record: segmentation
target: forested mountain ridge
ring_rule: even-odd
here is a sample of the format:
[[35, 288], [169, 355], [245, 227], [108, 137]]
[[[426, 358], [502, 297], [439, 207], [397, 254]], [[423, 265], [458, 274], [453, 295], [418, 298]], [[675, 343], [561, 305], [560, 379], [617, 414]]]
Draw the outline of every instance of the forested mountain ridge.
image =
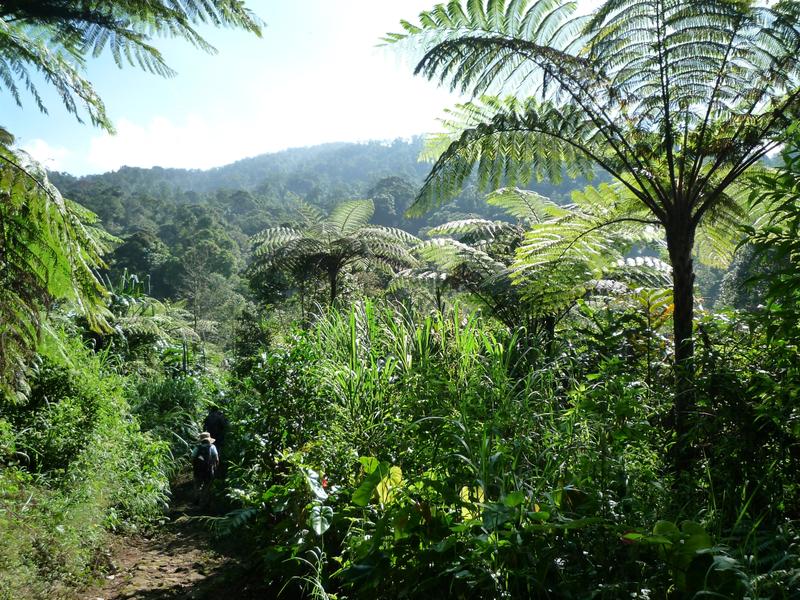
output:
[[[361, 143], [331, 143], [260, 155], [208, 170], [124, 167], [108, 173], [78, 177], [65, 173], [51, 173], [51, 180], [65, 195], [96, 212], [108, 230], [117, 235], [140, 229], [149, 229], [147, 217], [156, 215], [168, 205], [193, 204], [210, 204], [229, 214], [269, 208], [276, 222], [280, 222], [288, 200], [295, 196], [322, 208], [329, 208], [343, 199], [385, 194], [389, 178], [396, 178], [416, 189], [423, 181], [431, 166], [418, 160], [423, 147], [423, 137]], [[543, 182], [535, 186], [539, 192], [556, 200], [566, 200], [571, 190], [584, 184], [566, 180], [561, 186]], [[449, 207], [453, 210], [484, 212], [489, 209], [481, 202], [464, 202], [464, 194]], [[383, 224], [408, 228], [416, 224], [406, 222], [402, 215], [404, 207], [389, 208], [392, 223]], [[245, 229], [266, 225], [258, 219]], [[442, 222], [431, 217], [432, 224]], [[156, 219], [156, 224], [162, 224], [164, 219]], [[400, 190], [391, 190], [395, 196]]]
[[[298, 199], [326, 211], [346, 199], [370, 198], [375, 204], [374, 224], [399, 228], [417, 234], [423, 228], [470, 215], [503, 218], [502, 213], [484, 203], [483, 194], [472, 185], [449, 204], [421, 219], [406, 219], [404, 214], [425, 178], [430, 166], [418, 160], [424, 141], [420, 136], [408, 140], [374, 141], [363, 143], [334, 143], [261, 155], [209, 170], [123, 167], [115, 172], [78, 177], [63, 173], [51, 173], [51, 180], [65, 196], [96, 212], [106, 230], [124, 240], [110, 258], [112, 281], [124, 271], [150, 278], [150, 291], [158, 298], [178, 297], [186, 290], [189, 271], [202, 271], [219, 275], [228, 280], [240, 273], [247, 260], [250, 238], [264, 229], [296, 221]], [[558, 185], [542, 182], [534, 185], [537, 191], [559, 202], [566, 202], [572, 189], [583, 187], [586, 182], [567, 180]]]
[[407, 141], [329, 144], [262, 155], [208, 170], [124, 167], [116, 171], [103, 174], [77, 177], [64, 173], [52, 173], [52, 180], [65, 196], [87, 207], [98, 215], [104, 228], [124, 241], [110, 258], [112, 281], [125, 271], [149, 278], [151, 293], [160, 298], [177, 297], [187, 288], [190, 270], [211, 273], [231, 281], [245, 265], [251, 236], [268, 227], [291, 222], [297, 218], [296, 207], [299, 199], [326, 210], [344, 199], [371, 196], [379, 197], [376, 217], [393, 226], [403, 226], [402, 210], [410, 203], [427, 167], [416, 160], [423, 143], [419, 137]]
[[65, 173], [54, 173], [51, 180], [59, 186], [124, 185], [137, 192], [163, 188], [185, 192], [207, 193], [225, 189], [242, 189], [254, 191], [274, 180], [284, 180], [291, 186], [293, 179], [307, 175], [333, 185], [349, 183], [353, 181], [394, 175], [421, 179], [427, 172], [427, 167], [416, 160], [423, 144], [420, 136], [408, 140], [374, 141], [363, 143], [329, 143], [310, 147], [294, 148], [243, 159], [230, 164], [205, 170], [196, 169], [123, 167], [116, 171], [101, 174], [75, 177]]

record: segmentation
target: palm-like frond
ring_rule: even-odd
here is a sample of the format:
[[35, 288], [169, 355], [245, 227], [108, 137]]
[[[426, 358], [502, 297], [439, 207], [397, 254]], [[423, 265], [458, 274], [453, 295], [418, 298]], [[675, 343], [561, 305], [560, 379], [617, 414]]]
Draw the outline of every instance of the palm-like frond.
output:
[[[416, 201], [408, 210], [409, 216], [419, 216], [432, 207], [446, 202], [458, 192], [477, 167], [481, 189], [496, 189], [503, 185], [528, 184], [532, 179], [560, 181], [565, 168], [569, 176], [592, 176], [594, 169], [593, 156], [601, 159], [606, 153], [602, 137], [598, 134], [590, 119], [579, 109], [571, 107], [560, 108], [550, 103], [541, 103], [534, 98], [521, 102], [514, 97], [502, 98], [485, 96], [478, 100], [460, 105], [450, 112], [451, 118], [444, 122], [445, 133], [433, 139], [431, 157], [439, 150], [443, 150], [425, 181]], [[591, 154], [581, 151], [581, 145], [590, 148]]]
[[344, 202], [335, 207], [328, 217], [324, 218], [305, 204], [298, 205], [304, 227], [281, 227], [267, 229], [253, 237], [254, 244], [252, 274], [256, 275], [271, 271], [285, 271], [302, 280], [310, 274], [327, 276], [331, 289], [332, 302], [336, 294], [336, 282], [341, 271], [344, 267], [364, 268], [371, 266], [390, 271], [416, 266], [417, 260], [408, 249], [419, 241], [416, 237], [400, 229], [369, 225], [369, 221], [375, 211], [372, 200], [354, 200]]
[[87, 318], [91, 326], [97, 329], [106, 329], [108, 312], [103, 302], [105, 291], [94, 271], [104, 265], [101, 257], [115, 239], [95, 226], [96, 218], [92, 213], [76, 204], [63, 199], [57, 189], [48, 181], [44, 169], [23, 153], [15, 152], [0, 144], [0, 287], [3, 291], [3, 300], [0, 304], [0, 394], [10, 397], [20, 390], [26, 361], [35, 349], [42, 321], [40, 314], [56, 301], [67, 302]]
[[571, 206], [558, 206], [540, 195], [523, 190], [505, 189], [489, 195], [488, 199], [525, 223], [527, 229], [513, 223], [471, 219], [444, 224], [429, 231], [429, 235], [455, 235], [461, 239], [436, 238], [417, 246], [416, 254], [448, 275], [450, 285], [465, 287], [514, 327], [523, 322], [518, 313], [522, 310], [528, 317], [543, 318], [561, 314], [585, 294], [628, 290], [628, 285], [657, 287], [666, 284], [672, 270], [668, 265], [653, 257], [627, 257], [632, 248], [663, 244], [657, 222], [649, 219], [646, 208], [620, 185], [603, 185], [574, 192]]
[[200, 337], [190, 322], [194, 320], [192, 314], [184, 308], [183, 303], [163, 302], [142, 293], [138, 280], [131, 277], [124, 277], [120, 290], [115, 290], [113, 285], [108, 284], [109, 294], [108, 303], [111, 316], [108, 320], [112, 330], [127, 340], [134, 336], [148, 336], [161, 343], [173, 343], [184, 340], [199, 341]]
[[466, 234], [470, 234], [475, 237], [481, 239], [493, 239], [506, 233], [518, 232], [519, 228], [513, 224], [503, 221], [494, 221], [485, 219], [473, 218], [449, 222], [432, 228], [427, 232], [429, 236], [460, 236]]
[[436, 265], [442, 270], [451, 271], [467, 263], [474, 270], [479, 270], [486, 276], [497, 274], [506, 270], [507, 265], [491, 256], [487, 253], [470, 245], [448, 238], [438, 238], [420, 243], [415, 249], [415, 253], [428, 262]]
[[294, 200], [296, 209], [302, 218], [304, 226], [311, 226], [316, 225], [323, 221], [325, 217], [324, 213], [317, 207], [312, 205], [301, 198], [295, 196]]
[[665, 284], [664, 275], [671, 275], [670, 268], [657, 259], [641, 257], [633, 259], [626, 257], [632, 249], [663, 243], [658, 223], [649, 218], [646, 209], [620, 185], [603, 184], [572, 193], [572, 205], [561, 207], [558, 214], [545, 221], [531, 225], [517, 249], [511, 278], [525, 289], [524, 294], [536, 303], [537, 309], [546, 313], [564, 309], [587, 292], [598, 289], [625, 288], [625, 282], [653, 286]]
[[159, 51], [150, 43], [153, 37], [179, 37], [208, 52], [215, 50], [199, 32], [199, 26], [206, 25], [236, 27], [260, 35], [261, 22], [237, 0], [124, 0], [112, 2], [83, 2], [79, 0], [42, 0], [31, 2], [15, 0], [0, 4], [0, 82], [17, 103], [21, 104], [21, 90], [29, 91], [40, 110], [46, 112], [44, 101], [37, 89], [36, 73], [56, 90], [67, 111], [79, 118], [82, 110], [87, 112], [93, 124], [112, 130], [103, 104], [88, 81], [80, 75], [87, 55], [97, 57], [107, 50], [118, 66], [133, 65], [162, 76], [174, 75]]
[[671, 266], [660, 259], [650, 256], [637, 256], [620, 259], [604, 268], [604, 276], [615, 281], [619, 281], [639, 287], [644, 287], [660, 291], [663, 295], [669, 296], [669, 286], [671, 282]]
[[419, 284], [424, 286], [432, 282], [437, 284], [441, 284], [447, 281], [448, 277], [447, 273], [431, 267], [419, 267], [399, 270], [387, 287], [387, 292], [392, 293], [397, 291], [411, 284]]
[[517, 252], [516, 271], [522, 274], [549, 265], [557, 269], [560, 261], [575, 261], [583, 263], [590, 269], [599, 269], [612, 262], [622, 259], [627, 251], [636, 244], [652, 243], [659, 238], [656, 221], [648, 218], [647, 212], [618, 185], [603, 184], [597, 188], [591, 187], [573, 193], [573, 203], [562, 216], [534, 225], [527, 233]]
[[677, 210], [695, 227], [734, 181], [777, 143], [800, 104], [800, 63], [795, 59], [800, 48], [800, 27], [796, 2], [734, 2], [700, 3], [689, 0], [608, 0], [590, 17], [576, 16], [575, 3], [552, 1], [455, 1], [421, 14], [419, 24], [403, 23], [405, 33], [388, 36], [389, 43], [423, 48], [416, 71], [477, 97], [487, 92], [515, 94], [517, 103], [492, 99], [459, 107], [450, 132], [437, 140], [437, 161], [411, 212], [417, 214], [453, 195], [475, 168], [484, 187], [496, 187], [500, 180], [523, 182], [533, 176], [560, 176], [561, 169], [599, 165], [619, 180], [662, 222], [672, 221]]
[[374, 203], [370, 200], [350, 200], [338, 204], [333, 210], [327, 220], [327, 223], [331, 225], [333, 234], [343, 236], [349, 236], [365, 226], [370, 220], [374, 213]]
[[533, 191], [514, 188], [502, 188], [489, 193], [486, 200], [489, 205], [498, 207], [525, 224], [533, 224], [542, 222], [551, 218], [564, 216], [566, 210], [551, 200]]
[[257, 234], [253, 237], [253, 241], [256, 245], [256, 254], [268, 253], [274, 249], [285, 245], [295, 240], [300, 239], [303, 235], [301, 230], [288, 227], [276, 227], [266, 229]]
[[79, 62], [77, 66], [69, 54], [50, 48], [47, 38], [37, 37], [27, 28], [18, 23], [10, 23], [0, 18], [0, 84], [10, 95], [17, 105], [22, 106], [22, 95], [25, 91], [29, 92], [37, 108], [43, 112], [47, 112], [43, 97], [38, 92], [35, 75], [40, 76], [45, 82], [53, 87], [68, 112], [74, 114], [80, 122], [80, 112], [85, 110], [93, 124], [112, 130], [104, 105], [93, 89], [90, 83], [81, 75]]
[[409, 245], [413, 245], [419, 242], [418, 238], [412, 234], [404, 230], [398, 228], [379, 226], [365, 226], [358, 230], [359, 235], [361, 238], [392, 243], [400, 243]]
[[[626, 217], [575, 210], [576, 215], [536, 226], [520, 248], [516, 277], [531, 282], [545, 269], [565, 285], [586, 280], [620, 244], [635, 239], [629, 224], [642, 220], [640, 207], [663, 227], [672, 270], [675, 379], [675, 472], [686, 472], [694, 459], [689, 432], [697, 412], [694, 404], [693, 257], [700, 224], [735, 216], [734, 184], [763, 157], [791, 136], [790, 124], [800, 110], [800, 3], [792, 1], [607, 0], [588, 18], [574, 16], [575, 3], [543, 0], [453, 0], [421, 15], [419, 25], [404, 23], [405, 33], [390, 36], [387, 41], [422, 48], [415, 72], [473, 96], [514, 94], [520, 100], [499, 102], [496, 98], [459, 107], [455, 125], [435, 143], [441, 152], [409, 213], [416, 215], [452, 197], [475, 170], [479, 185], [486, 189], [545, 176], [557, 181], [565, 168], [583, 172], [602, 167], [638, 203]], [[699, 233], [708, 254], [722, 256], [725, 252], [712, 228]], [[560, 285], [533, 285], [530, 300], [547, 304]], [[533, 11], [532, 27], [520, 26]]]

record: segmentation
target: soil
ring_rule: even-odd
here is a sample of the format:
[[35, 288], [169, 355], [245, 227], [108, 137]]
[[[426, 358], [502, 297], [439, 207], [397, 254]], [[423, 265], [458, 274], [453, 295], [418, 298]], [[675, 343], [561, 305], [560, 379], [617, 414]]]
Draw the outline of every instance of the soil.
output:
[[148, 534], [112, 537], [108, 549], [103, 553], [106, 564], [101, 583], [79, 593], [76, 599], [83, 600], [163, 599], [176, 600], [234, 598], [238, 600], [260, 597], [257, 580], [247, 573], [244, 557], [238, 556], [230, 541], [226, 543], [214, 539], [209, 526], [209, 518], [214, 518], [213, 510], [202, 510], [192, 503], [192, 480], [182, 480], [173, 485], [173, 504], [165, 524]]

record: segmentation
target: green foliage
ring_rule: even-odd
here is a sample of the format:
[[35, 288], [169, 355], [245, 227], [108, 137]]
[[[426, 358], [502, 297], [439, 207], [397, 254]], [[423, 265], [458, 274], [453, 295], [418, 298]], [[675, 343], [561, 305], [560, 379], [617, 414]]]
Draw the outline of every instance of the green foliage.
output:
[[[436, 161], [408, 214], [418, 215], [454, 196], [476, 170], [479, 185], [486, 189], [526, 183], [533, 178], [559, 180], [563, 174], [591, 176], [593, 169], [603, 169], [617, 182], [620, 211], [582, 225], [572, 236], [560, 231], [552, 245], [546, 237], [529, 245], [527, 259], [541, 249], [560, 246], [588, 251], [581, 243], [604, 228], [632, 221], [654, 221], [664, 231], [672, 271], [675, 384], [675, 472], [685, 471], [691, 459], [686, 437], [694, 415], [694, 250], [699, 247], [718, 264], [732, 247], [724, 235], [744, 219], [737, 186], [743, 175], [786, 139], [786, 130], [800, 107], [800, 65], [794, 58], [800, 39], [795, 2], [722, 2], [709, 9], [707, 3], [677, 0], [666, 2], [606, 0], [590, 16], [577, 14], [577, 3], [554, 0], [452, 0], [420, 15], [419, 24], [401, 23], [405, 32], [388, 36], [386, 41], [417, 52], [416, 72], [470, 96], [445, 124], [446, 133], [433, 139], [427, 156]], [[565, 262], [555, 289], [581, 278], [581, 266]], [[715, 225], [705, 232], [697, 231], [702, 223]]]
[[[631, 387], [619, 378], [608, 384], [601, 377], [591, 405], [622, 392], [612, 412], [590, 409], [579, 390], [574, 401], [558, 392], [558, 383], [546, 372], [530, 372], [517, 336], [511, 336], [461, 312], [420, 318], [365, 304], [346, 314], [331, 312], [307, 333], [289, 340], [290, 348], [269, 352], [250, 374], [253, 387], [244, 389], [230, 408], [242, 441], [238, 451], [243, 469], [232, 470], [231, 497], [257, 511], [248, 520], [258, 553], [274, 585], [308, 585], [309, 577], [329, 593], [340, 588], [353, 597], [425, 597], [432, 593], [477, 593], [485, 597], [543, 593], [549, 586], [585, 585], [583, 550], [594, 544], [605, 547], [610, 539], [593, 515], [598, 506], [615, 507], [619, 502], [599, 491], [623, 479], [634, 489], [650, 489], [658, 458], [642, 419], [644, 388]], [[337, 572], [301, 561], [281, 578], [276, 567], [292, 557], [304, 557], [321, 543], [312, 530], [315, 523], [325, 524], [324, 551], [313, 556], [341, 555]], [[545, 567], [559, 557], [572, 564], [568, 573]], [[478, 504], [462, 497], [464, 488], [484, 490]], [[617, 519], [630, 519], [634, 513], [628, 504], [619, 504]], [[575, 408], [557, 417], [554, 409], [565, 401]], [[309, 468], [322, 475], [301, 486], [298, 477], [308, 480]], [[566, 549], [561, 544], [575, 534], [582, 540]], [[598, 468], [598, 455], [606, 456], [606, 469]], [[465, 521], [463, 509], [480, 516]], [[592, 427], [578, 436], [579, 423]]]
[[158, 373], [165, 367], [162, 360], [165, 349], [196, 344], [200, 338], [191, 325], [191, 316], [179, 303], [161, 302], [145, 294], [137, 276], [124, 273], [117, 283], [107, 282], [108, 294], [107, 299], [109, 331], [103, 332], [84, 331], [84, 335], [90, 339], [95, 351], [104, 353], [110, 361], [115, 361], [120, 372], [144, 375]]
[[43, 168], [21, 153], [16, 153], [0, 144], [0, 265], [0, 284], [5, 293], [0, 309], [0, 403], [25, 393], [24, 369], [36, 347], [43, 322], [42, 313], [58, 302], [66, 302], [87, 319], [91, 327], [98, 330], [106, 327], [107, 311], [103, 303], [105, 291], [95, 275], [95, 270], [105, 265], [101, 258], [113, 239], [96, 226], [96, 216], [78, 205], [63, 199], [58, 191], [48, 180]]
[[290, 273], [295, 280], [304, 281], [315, 273], [328, 278], [330, 305], [336, 300], [340, 281], [340, 275], [344, 269], [370, 266], [387, 269], [416, 264], [407, 247], [416, 241], [415, 237], [402, 230], [368, 224], [375, 210], [373, 200], [352, 200], [338, 204], [327, 217], [311, 205], [298, 201], [297, 208], [301, 218], [301, 227], [277, 227], [264, 230], [254, 238], [255, 247], [252, 271], [253, 277], [267, 272], [282, 271]]
[[456, 309], [426, 315], [390, 305], [356, 304], [346, 313], [331, 311], [306, 330], [259, 347], [251, 369], [228, 409], [238, 437], [227, 493], [238, 509], [220, 522], [222, 528], [247, 528], [253, 555], [271, 589], [318, 597], [544, 597], [571, 598], [721, 594], [730, 597], [791, 597], [800, 571], [786, 516], [796, 514], [800, 490], [794, 482], [797, 434], [792, 402], [797, 355], [785, 345], [769, 343], [760, 324], [708, 316], [701, 321], [697, 378], [698, 417], [692, 428], [692, 446], [703, 450], [691, 474], [694, 487], [677, 487], [668, 470], [670, 438], [672, 340], [667, 332], [673, 309], [670, 291], [652, 287], [591, 294], [564, 317], [550, 360], [536, 362], [519, 332]]
[[128, 389], [128, 395], [132, 411], [138, 419], [141, 429], [168, 444], [176, 461], [190, 453], [200, 432], [199, 425], [207, 413], [207, 407], [209, 403], [207, 391], [203, 386], [203, 382], [194, 377], [156, 377], [142, 381]]
[[89, 578], [106, 529], [128, 528], [152, 522], [162, 516], [168, 493], [167, 471], [170, 467], [166, 445], [141, 431], [124, 397], [124, 379], [110, 371], [101, 358], [84, 348], [78, 338], [59, 334], [59, 341], [45, 348], [31, 376], [31, 393], [25, 401], [5, 410], [0, 425], [2, 452], [0, 474], [0, 596], [4, 598], [49, 598], [64, 594], [65, 586], [75, 586]]
[[762, 174], [755, 179], [756, 186], [752, 199], [754, 205], [762, 207], [769, 217], [759, 226], [750, 228], [748, 242], [753, 245], [756, 257], [762, 265], [767, 264], [768, 268], [759, 273], [751, 269], [750, 284], [760, 284], [764, 289], [763, 298], [771, 318], [770, 333], [777, 338], [791, 339], [797, 336], [798, 315], [800, 311], [800, 279], [797, 274], [800, 261], [800, 245], [798, 241], [798, 229], [800, 225], [800, 206], [798, 202], [798, 190], [800, 183], [800, 158], [798, 154], [800, 135], [796, 124], [792, 129], [792, 144], [783, 153], [784, 165], [775, 171]]
[[[638, 10], [626, 10], [625, 2], [607, 1], [591, 16], [575, 16], [576, 3], [542, 0], [531, 2], [450, 2], [420, 14], [420, 25], [403, 22], [404, 33], [389, 35], [387, 42], [424, 51], [416, 72], [476, 96], [491, 90], [516, 88], [517, 96], [502, 100], [491, 97], [461, 106], [451, 138], [439, 146], [446, 149], [431, 172], [415, 210], [441, 200], [460, 185], [478, 162], [480, 180], [495, 188], [502, 178], [525, 182], [533, 175], [559, 178], [564, 165], [582, 172], [597, 164], [618, 179], [659, 219], [671, 210], [657, 195], [673, 196], [681, 185], [702, 195], [688, 206], [697, 210], [697, 218], [724, 199], [723, 193], [739, 173], [774, 146], [769, 137], [786, 127], [786, 117], [775, 117], [774, 109], [793, 111], [796, 104], [796, 65], [785, 58], [791, 55], [798, 36], [791, 3], [769, 6], [729, 3], [712, 13], [693, 3], [640, 4]], [[689, 60], [680, 50], [689, 47], [704, 49]], [[739, 71], [739, 60], [746, 60], [752, 80]], [[749, 115], [753, 122], [739, 123], [740, 115]]]

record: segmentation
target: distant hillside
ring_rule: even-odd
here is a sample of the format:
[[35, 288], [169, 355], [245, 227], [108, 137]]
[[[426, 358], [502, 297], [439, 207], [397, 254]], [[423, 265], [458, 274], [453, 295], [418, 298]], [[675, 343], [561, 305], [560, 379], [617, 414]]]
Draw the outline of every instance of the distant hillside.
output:
[[397, 176], [413, 179], [422, 179], [430, 166], [418, 162], [417, 158], [422, 147], [421, 137], [408, 141], [353, 143], [335, 143], [287, 150], [240, 160], [228, 165], [208, 170], [124, 167], [114, 172], [77, 178], [65, 173], [52, 174], [54, 183], [66, 191], [75, 191], [94, 186], [125, 186], [129, 193], [168, 189], [183, 192], [206, 193], [232, 189], [255, 191], [262, 187], [287, 186], [297, 193], [309, 189], [311, 182], [328, 187], [356, 187], [370, 184], [384, 177]]
[[[484, 194], [468, 185], [458, 199], [421, 219], [407, 220], [403, 217], [431, 166], [417, 161], [422, 147], [421, 137], [407, 141], [329, 144], [262, 155], [210, 170], [123, 167], [116, 172], [80, 177], [62, 173], [50, 174], [53, 182], [67, 198], [77, 201], [97, 213], [106, 229], [126, 241], [111, 257], [113, 277], [123, 270], [150, 276], [156, 297], [178, 296], [191, 267], [229, 278], [239, 273], [249, 258], [249, 238], [265, 228], [296, 221], [296, 199], [301, 199], [326, 211], [345, 199], [372, 198], [376, 206], [373, 222], [418, 233], [422, 228], [469, 215], [502, 217], [483, 201]], [[586, 184], [569, 181], [555, 187], [547, 182], [531, 186], [541, 193], [561, 202], [568, 200], [570, 190]]]
[[[326, 210], [342, 200], [375, 196], [377, 222], [416, 231], [424, 222], [435, 224], [450, 216], [471, 213], [489, 214], [489, 209], [482, 201], [483, 195], [468, 186], [461, 198], [444, 208], [444, 214], [431, 213], [425, 221], [405, 222], [402, 214], [429, 170], [431, 165], [417, 161], [423, 142], [419, 136], [408, 141], [353, 143], [334, 143], [261, 155], [209, 170], [125, 167], [105, 174], [77, 177], [64, 173], [52, 173], [51, 179], [64, 195], [86, 206], [98, 214], [108, 230], [120, 236], [141, 229], [153, 231], [170, 219], [170, 213], [179, 205], [203, 205], [215, 207], [224, 221], [246, 214], [246, 221], [237, 226], [248, 236], [267, 225], [292, 219], [291, 198], [299, 197]], [[586, 183], [567, 181], [556, 186], [543, 182], [530, 186], [543, 194], [563, 203], [572, 189]]]

